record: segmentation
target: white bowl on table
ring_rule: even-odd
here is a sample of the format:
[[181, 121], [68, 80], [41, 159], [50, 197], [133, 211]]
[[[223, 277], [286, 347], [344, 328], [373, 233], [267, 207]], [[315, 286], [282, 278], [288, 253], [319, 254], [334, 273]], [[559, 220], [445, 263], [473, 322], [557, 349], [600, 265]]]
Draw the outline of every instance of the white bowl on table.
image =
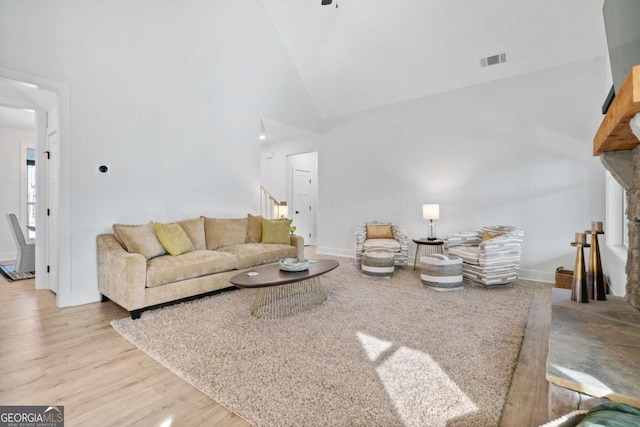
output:
[[309, 266], [309, 260], [305, 259], [289, 258], [284, 258], [279, 261], [280, 269], [284, 271], [292, 272], [296, 272], [308, 270]]

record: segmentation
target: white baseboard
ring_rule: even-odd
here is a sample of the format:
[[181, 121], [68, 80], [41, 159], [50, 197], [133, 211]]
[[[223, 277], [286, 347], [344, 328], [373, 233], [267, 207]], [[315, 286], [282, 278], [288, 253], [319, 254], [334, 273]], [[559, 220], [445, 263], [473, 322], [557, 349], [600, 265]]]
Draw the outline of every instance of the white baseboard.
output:
[[72, 294], [62, 298], [63, 300], [58, 299], [57, 306], [60, 308], [68, 307], [92, 303], [100, 301], [100, 294], [96, 287], [96, 290], [90, 291], [85, 291]]
[[519, 278], [527, 280], [548, 283], [555, 283], [555, 272], [548, 272], [544, 271], [532, 270], [521, 269], [519, 273]]
[[330, 248], [318, 246], [316, 248], [316, 254], [320, 254], [345, 257], [351, 257], [355, 259], [355, 250], [349, 250], [334, 248]]

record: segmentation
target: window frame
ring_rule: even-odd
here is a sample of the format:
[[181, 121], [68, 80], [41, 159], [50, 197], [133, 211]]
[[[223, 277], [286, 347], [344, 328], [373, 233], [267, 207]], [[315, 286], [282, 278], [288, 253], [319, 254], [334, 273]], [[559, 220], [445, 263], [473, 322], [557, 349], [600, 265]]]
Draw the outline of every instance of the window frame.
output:
[[627, 196], [626, 191], [608, 171], [606, 171], [606, 224], [607, 226], [605, 230], [606, 242], [607, 247], [622, 260], [626, 262], [628, 250], [628, 230], [627, 207]]
[[[29, 170], [28, 163], [29, 161], [28, 150], [33, 150], [35, 156], [37, 159], [37, 151], [35, 145], [31, 143], [23, 142], [20, 145], [20, 212], [19, 221], [24, 229], [23, 230], [27, 239], [32, 239], [36, 236], [35, 231], [27, 229], [27, 225], [31, 225], [29, 222], [29, 205], [34, 204], [34, 214], [35, 212], [35, 201], [31, 204], [28, 199], [28, 187], [29, 183], [28, 170]], [[35, 180], [33, 185], [37, 185], [37, 169], [33, 176]]]

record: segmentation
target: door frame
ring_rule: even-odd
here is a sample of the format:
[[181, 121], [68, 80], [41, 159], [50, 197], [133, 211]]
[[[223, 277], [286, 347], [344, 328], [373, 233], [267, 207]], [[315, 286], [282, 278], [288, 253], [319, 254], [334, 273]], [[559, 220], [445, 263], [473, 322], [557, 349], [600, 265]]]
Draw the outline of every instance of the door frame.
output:
[[[310, 245], [315, 238], [313, 223], [313, 214], [315, 209], [312, 205], [313, 192], [312, 185], [314, 179], [312, 178], [313, 174], [310, 168], [301, 168], [294, 165], [291, 169], [291, 205], [288, 216], [294, 220], [293, 225], [299, 226], [295, 233], [305, 239], [306, 245]], [[298, 191], [301, 189], [296, 187], [297, 175], [304, 173], [305, 177], [309, 182], [301, 185], [306, 186], [307, 194], [307, 201], [309, 209], [306, 209], [307, 206], [297, 206], [296, 201], [298, 199], [296, 196], [296, 188]], [[308, 220], [306, 226], [301, 227], [300, 218], [296, 216], [300, 211], [306, 211], [307, 218]], [[301, 234], [302, 230], [306, 231], [309, 234]]]
[[[59, 183], [59, 191], [57, 203], [59, 212], [49, 226], [57, 228], [58, 244], [53, 246], [43, 238], [36, 246], [36, 289], [49, 289], [46, 258], [48, 249], [57, 255], [55, 265], [49, 267], [58, 270], [57, 307], [75, 305], [72, 296], [70, 254], [70, 195], [69, 88], [68, 84], [0, 67], [0, 80], [15, 87], [23, 96], [16, 98], [1, 98], [0, 102], [36, 110], [37, 154], [36, 163], [42, 165], [47, 161], [45, 156], [47, 134], [46, 117], [48, 112], [57, 112], [60, 152], [57, 168], [60, 172]], [[36, 197], [37, 209], [36, 222], [41, 225], [46, 224], [46, 193], [48, 186], [44, 174], [38, 174], [37, 182], [40, 189]], [[44, 97], [40, 91], [48, 92], [49, 98], [55, 99], [55, 105], [44, 105], [40, 102]], [[46, 229], [37, 234], [46, 237]]]
[[312, 179], [310, 200], [311, 212], [311, 239], [305, 239], [305, 245], [317, 245], [318, 239], [318, 227], [317, 225], [318, 217], [318, 151], [307, 152], [291, 154], [287, 154], [287, 166], [286, 170], [287, 200], [293, 201], [293, 174], [295, 169], [311, 170], [311, 179]]

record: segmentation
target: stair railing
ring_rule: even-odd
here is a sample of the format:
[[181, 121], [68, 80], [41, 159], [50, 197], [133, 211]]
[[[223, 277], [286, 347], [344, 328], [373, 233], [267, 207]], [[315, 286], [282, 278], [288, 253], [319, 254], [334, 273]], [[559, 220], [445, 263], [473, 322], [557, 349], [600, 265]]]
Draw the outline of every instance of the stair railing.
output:
[[264, 186], [260, 185], [260, 207], [261, 215], [265, 218], [271, 219], [276, 218], [285, 218], [288, 216], [287, 207], [287, 202], [285, 201], [279, 202]]

